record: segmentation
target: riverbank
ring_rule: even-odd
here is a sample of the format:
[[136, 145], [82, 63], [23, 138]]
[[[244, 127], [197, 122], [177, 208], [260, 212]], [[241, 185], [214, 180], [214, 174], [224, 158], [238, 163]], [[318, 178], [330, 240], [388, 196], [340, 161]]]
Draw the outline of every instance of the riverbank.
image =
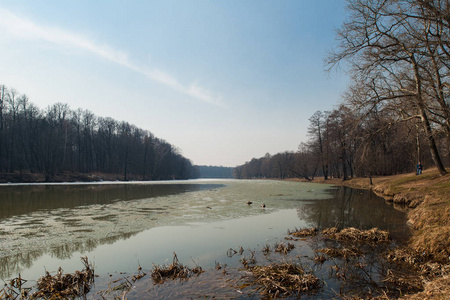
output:
[[84, 173], [68, 172], [62, 173], [55, 175], [50, 179], [46, 178], [45, 174], [41, 173], [37, 173], [25, 172], [22, 173], [16, 172], [12, 173], [0, 173], [0, 183], [35, 183], [56, 182], [60, 183], [67, 182], [89, 182], [110, 181], [123, 180], [123, 175], [102, 173]]
[[424, 287], [424, 291], [417, 294], [405, 296], [401, 299], [448, 299], [450, 292], [450, 174], [442, 177], [435, 168], [424, 171], [422, 175], [418, 176], [413, 173], [380, 177], [373, 177], [371, 186], [369, 178], [356, 178], [344, 181], [340, 179], [331, 179], [326, 181], [322, 178], [315, 179], [313, 182], [339, 185], [362, 189], [371, 189], [377, 194], [385, 198], [387, 202], [392, 203], [395, 207], [406, 211], [408, 218], [408, 223], [413, 231], [413, 235], [403, 251], [403, 257], [397, 259], [409, 260], [420, 272]]
[[[414, 235], [407, 246], [393, 253], [387, 253], [380, 258], [383, 259], [389, 259], [395, 262], [409, 263], [413, 270], [407, 274], [412, 276], [404, 277], [394, 277], [388, 272], [387, 276], [395, 290], [400, 290], [397, 283], [401, 283], [403, 288], [401, 293], [413, 292], [405, 287], [412, 286], [416, 286], [420, 289], [425, 288], [423, 292], [414, 295], [404, 296], [404, 299], [445, 299], [450, 292], [449, 287], [449, 283], [450, 265], [448, 260], [449, 252], [449, 208], [448, 197], [450, 190], [450, 176], [441, 176], [434, 170], [427, 170], [420, 177], [413, 174], [408, 174], [385, 177], [381, 177], [373, 178], [373, 185], [369, 185], [369, 179], [365, 178], [354, 179], [343, 182], [338, 179], [326, 180], [318, 179], [313, 182], [318, 183], [322, 183], [348, 186], [354, 188], [360, 188], [371, 189], [375, 191], [380, 195], [384, 196], [387, 201], [392, 203], [400, 210], [407, 211], [411, 228], [414, 229]], [[260, 201], [266, 196], [270, 194], [274, 201], [264, 200], [268, 207], [263, 211], [268, 211], [277, 207], [285, 209], [295, 203], [286, 198], [294, 199], [299, 199], [306, 195], [309, 197], [313, 194], [317, 193], [320, 188], [316, 185], [314, 189], [307, 188], [299, 189], [298, 184], [293, 184], [293, 191], [283, 191], [274, 193], [272, 186], [265, 184], [250, 192], [247, 196], [242, 198], [242, 203], [246, 203], [250, 199], [254, 202], [253, 206], [258, 212], [262, 211], [257, 202]], [[223, 199], [223, 197], [217, 197], [217, 190], [212, 189], [210, 193], [201, 197], [195, 202], [189, 201], [185, 203], [193, 206], [195, 210], [203, 208], [202, 216], [215, 217], [211, 215], [216, 213], [222, 205], [221, 201], [215, 204], [210, 201], [213, 199]], [[365, 209], [354, 211], [355, 216], [369, 216], [372, 221], [379, 210], [375, 205], [376, 202], [384, 205], [377, 197], [374, 202], [369, 202], [368, 195], [361, 197], [361, 203], [357, 207]], [[133, 210], [133, 219], [136, 220], [136, 216], [139, 216], [138, 212], [151, 210], [154, 217], [163, 211], [155, 208], [153, 201], [149, 207], [137, 207], [137, 210]], [[385, 225], [385, 221], [393, 219], [388, 215], [380, 214], [384, 216], [371, 227], [377, 227]], [[336, 201], [324, 204], [325, 200], [316, 202], [329, 209], [324, 212], [330, 212], [335, 211], [333, 206]], [[347, 252], [355, 250], [346, 246], [345, 251], [345, 260], [350, 254], [350, 257], [364, 257], [354, 252]], [[129, 292], [138, 293], [136, 297], [142, 296], [149, 288], [142, 280], [142, 290]], [[286, 229], [293, 229], [294, 225], [288, 226], [285, 213], [283, 215], [282, 232]], [[265, 236], [272, 236], [274, 228], [270, 227], [270, 234], [261, 230], [258, 224], [258, 234]], [[220, 248], [226, 249], [226, 247], [233, 246], [238, 242], [234, 238], [231, 242], [225, 243]], [[292, 257], [296, 257], [302, 252], [304, 256], [304, 249], [298, 244], [298, 253], [291, 253]], [[81, 228], [79, 223], [74, 222], [76, 226], [72, 226], [72, 229], [79, 234]], [[166, 284], [160, 288], [168, 292], [175, 286]], [[111, 211], [104, 211], [104, 207], [100, 206], [101, 210], [107, 218], [111, 218]], [[99, 215], [100, 210], [96, 210], [92, 216], [101, 220], [103, 215]], [[293, 221], [296, 225], [298, 221], [298, 211], [293, 214]], [[89, 257], [97, 257], [97, 265], [106, 265], [98, 260], [99, 255], [89, 255]], [[198, 282], [204, 282], [207, 275], [199, 276]], [[230, 194], [230, 199], [236, 200], [236, 191]], [[217, 270], [222, 279], [230, 280], [228, 276], [225, 278], [221, 272]], [[150, 237], [142, 238], [141, 237], [136, 240], [154, 240]], [[117, 199], [117, 192], [115, 191], [108, 194], [114, 195], [113, 199]], [[70, 214], [72, 222], [77, 220], [76, 216]], [[232, 286], [227, 286], [235, 295], [236, 291]], [[346, 297], [342, 296], [342, 299], [357, 299], [350, 296]], [[123, 211], [119, 209], [112, 209], [122, 215]], [[390, 228], [392, 234], [392, 228], [398, 228], [399, 222]], [[357, 282], [364, 282], [362, 277], [357, 277]], [[127, 196], [129, 200], [131, 189], [127, 189]], [[246, 231], [255, 232], [248, 228], [248, 224], [245, 224]], [[170, 249], [162, 251], [162, 253], [172, 253]], [[185, 250], [179, 251], [180, 255], [186, 255]], [[232, 272], [231, 263], [227, 270], [227, 272]], [[245, 208], [251, 210], [251, 206], [244, 204]], [[130, 238], [127, 241], [127, 248], [130, 247]], [[148, 252], [155, 253], [154, 250], [150, 251], [144, 249], [143, 252]], [[240, 278], [242, 274], [236, 273], [236, 278]], [[60, 219], [62, 223], [65, 219], [62, 214]], [[103, 280], [106, 282], [112, 280], [108, 277]], [[179, 200], [186, 200], [186, 196], [182, 196]], [[50, 219], [43, 216], [40, 221]], [[206, 290], [205, 294], [212, 293], [211, 290]], [[229, 207], [223, 207], [228, 212], [230, 211]], [[263, 261], [262, 253], [258, 260]], [[348, 211], [353, 211], [352, 209], [346, 209], [341, 212]], [[405, 225], [403, 217], [400, 224]], [[413, 276], [411, 275], [419, 272], [419, 276]], [[144, 214], [142, 219], [149, 220]], [[222, 234], [223, 229], [220, 229], [218, 235]], [[238, 206], [238, 210], [242, 211], [242, 206]], [[334, 226], [335, 222], [333, 222], [327, 226]], [[378, 299], [390, 299], [386, 297], [376, 298]], [[100, 286], [100, 279], [98, 279], [97, 286]], [[301, 191], [305, 193], [304, 195], [298, 195]], [[358, 190], [357, 194], [365, 194]], [[28, 240], [30, 232], [26, 232]], [[321, 218], [323, 219], [324, 214], [320, 213]], [[239, 226], [239, 231], [245, 226]], [[399, 297], [397, 292], [393, 297]], [[184, 207], [180, 212], [185, 213]], [[218, 228], [223, 228], [223, 224], [221, 224]], [[202, 233], [195, 236], [204, 236]], [[192, 228], [189, 228], [189, 232], [192, 232]], [[195, 252], [197, 256], [203, 256]], [[65, 234], [69, 231], [64, 229]], [[314, 213], [315, 209], [309, 211]], [[113, 230], [102, 230], [108, 232]], [[251, 195], [254, 198], [247, 198]], [[272, 222], [262, 222], [268, 224]], [[144, 255], [139, 255], [139, 257], [144, 257]], [[62, 198], [58, 195], [57, 199]], [[185, 207], [183, 204], [178, 206]], [[164, 215], [164, 220], [167, 216], [168, 215]], [[222, 237], [218, 240], [223, 241]], [[64, 214], [65, 210], [60, 212]], [[62, 224], [65, 226], [71, 224]], [[186, 256], [192, 256], [191, 253]], [[182, 261], [188, 261], [187, 258]], [[351, 218], [345, 217], [346, 220]], [[265, 190], [261, 188], [265, 186]], [[280, 197], [285, 198], [284, 201]], [[162, 204], [159, 208], [163, 208]], [[126, 220], [126, 224], [130, 223]], [[182, 237], [186, 237], [185, 233]], [[183, 245], [183, 249], [187, 248]], [[221, 263], [225, 262], [221, 259]], [[42, 223], [40, 227], [42, 230]]]
[[13, 173], [0, 173], [0, 183], [55, 183], [78, 182], [88, 182], [117, 181], [142, 181], [142, 176], [140, 175], [127, 174], [127, 178], [128, 179], [124, 180], [124, 174], [106, 173], [98, 172], [90, 173], [68, 172], [64, 172], [56, 174], [49, 178], [43, 173], [20, 172], [15, 172]]

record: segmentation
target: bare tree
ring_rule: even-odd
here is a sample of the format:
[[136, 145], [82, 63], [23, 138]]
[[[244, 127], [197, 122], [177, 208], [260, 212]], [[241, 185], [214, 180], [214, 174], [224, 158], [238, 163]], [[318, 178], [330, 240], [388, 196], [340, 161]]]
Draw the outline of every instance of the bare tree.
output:
[[424, 80], [424, 70], [429, 57], [425, 53], [426, 48], [416, 34], [411, 28], [418, 28], [418, 19], [409, 16], [408, 12], [413, 1], [381, 0], [348, 0], [348, 7], [351, 13], [350, 21], [345, 22], [338, 34], [341, 42], [338, 50], [329, 56], [328, 63], [333, 66], [346, 58], [352, 66], [352, 71], [357, 79], [373, 84], [374, 95], [366, 104], [373, 108], [377, 104], [384, 101], [397, 103], [400, 98], [406, 99], [408, 104], [414, 107], [425, 131], [430, 152], [434, 162], [441, 174], [447, 173], [442, 163], [435, 138], [435, 133], [430, 120], [430, 98], [426, 92], [426, 80]]
[[308, 133], [311, 139], [311, 143], [316, 150], [312, 153], [317, 153], [316, 155], [322, 167], [322, 171], [324, 179], [327, 180], [328, 178], [329, 167], [328, 162], [328, 141], [327, 136], [328, 132], [326, 128], [328, 120], [328, 116], [320, 111], [316, 111], [309, 119], [310, 125], [308, 128]]

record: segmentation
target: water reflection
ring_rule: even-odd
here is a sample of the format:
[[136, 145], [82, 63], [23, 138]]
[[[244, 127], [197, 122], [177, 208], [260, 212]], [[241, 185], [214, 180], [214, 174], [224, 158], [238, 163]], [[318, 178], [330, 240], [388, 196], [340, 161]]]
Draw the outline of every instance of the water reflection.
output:
[[134, 233], [123, 233], [119, 235], [101, 239], [100, 240], [92, 239], [88, 239], [83, 241], [58, 245], [49, 249], [45, 248], [29, 251], [16, 251], [14, 255], [0, 257], [0, 278], [4, 279], [20, 273], [25, 269], [32, 267], [33, 263], [43, 255], [47, 253], [52, 257], [62, 260], [72, 258], [74, 253], [84, 253], [91, 252], [101, 245], [108, 244], [112, 244], [118, 241], [118, 240], [127, 239], [138, 233]]
[[19, 251], [13, 255], [5, 257], [0, 257], [0, 278], [4, 279], [8, 277], [12, 274], [19, 274], [23, 269], [30, 268], [33, 262], [40, 257], [43, 253], [43, 251], [31, 251], [23, 252]]
[[409, 238], [410, 234], [406, 221], [406, 215], [389, 205], [380, 197], [368, 190], [357, 190], [344, 187], [340, 187], [329, 191], [333, 194], [333, 198], [309, 202], [298, 209], [298, 217], [308, 222], [310, 226], [319, 228], [336, 227], [340, 228], [351, 227], [355, 227], [361, 229], [370, 229], [376, 227], [383, 230], [389, 230], [395, 240], [400, 241]]
[[[98, 263], [117, 266], [117, 260], [125, 260], [123, 253], [108, 261], [111, 253], [122, 253], [120, 247], [134, 250], [134, 256], [153, 263], [157, 253], [170, 255], [177, 244], [188, 258], [204, 256], [215, 260], [211, 253], [225, 253], [226, 249], [239, 243], [249, 243], [257, 237], [262, 241], [278, 232], [280, 236], [288, 229], [307, 224], [321, 228], [333, 226], [367, 228], [377, 227], [404, 234], [406, 227], [405, 216], [388, 205], [380, 198], [370, 192], [340, 188], [329, 190], [330, 186], [276, 181], [229, 181], [213, 183], [209, 182], [180, 184], [128, 184], [48, 186], [13, 186], [0, 188], [0, 204], [3, 208], [0, 212], [0, 278], [8, 278], [30, 268], [40, 258], [49, 255], [51, 259], [74, 259], [78, 267], [79, 257], [73, 258], [75, 253], [86, 255], [101, 250], [109, 255], [96, 254]], [[187, 230], [178, 240], [170, 235], [183, 229]], [[206, 243], [209, 253], [200, 253], [198, 249], [203, 248]], [[264, 210], [258, 206], [263, 202], [268, 206]], [[265, 218], [260, 224], [255, 222], [259, 217]], [[231, 223], [213, 223], [228, 219]], [[40, 268], [49, 264], [40, 260]], [[228, 224], [226, 228], [213, 227]], [[253, 205], [246, 205], [247, 201], [253, 201]], [[236, 237], [242, 235], [242, 242]], [[151, 232], [161, 232], [157, 236]], [[258, 218], [247, 218], [252, 215]]]
[[198, 191], [222, 187], [225, 185], [219, 184], [150, 184], [129, 184], [63, 185], [30, 185], [4, 186], [0, 187], [0, 220], [6, 218], [17, 215], [26, 214], [36, 211], [43, 210], [50, 210], [62, 208], [74, 208], [80, 206], [99, 204], [108, 204], [117, 201], [125, 201], [171, 195], [192, 191]]
[[169, 208], [164, 206], [164, 202], [156, 199], [188, 192], [196, 192], [221, 188], [222, 184], [107, 184], [105, 185], [62, 185], [48, 186], [42, 185], [20, 186], [4, 186], [0, 188], [0, 278], [7, 278], [32, 266], [33, 262], [46, 253], [58, 259], [69, 259], [76, 252], [84, 253], [92, 251], [100, 245], [105, 244], [112, 244], [122, 239], [126, 239], [141, 231], [156, 225], [156, 219], [153, 215], [165, 214]]

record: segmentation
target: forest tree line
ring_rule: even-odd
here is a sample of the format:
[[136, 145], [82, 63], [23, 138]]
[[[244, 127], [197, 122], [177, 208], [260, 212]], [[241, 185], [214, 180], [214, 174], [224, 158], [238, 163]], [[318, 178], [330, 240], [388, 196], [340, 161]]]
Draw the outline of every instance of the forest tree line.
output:
[[450, 11], [449, 2], [444, 0], [347, 0], [349, 17], [337, 32], [339, 45], [327, 58], [328, 68], [333, 69], [342, 63], [350, 70], [351, 80], [337, 108], [323, 112], [319, 111], [310, 117], [308, 132], [309, 140], [300, 144], [297, 152], [286, 152], [254, 159], [235, 169], [235, 178], [275, 178], [298, 177], [310, 179], [316, 176], [344, 178], [356, 176], [388, 175], [414, 171], [419, 162], [425, 167], [435, 166], [443, 176], [448, 173], [445, 167], [450, 165]]
[[96, 172], [113, 174], [117, 174], [121, 180], [151, 180], [184, 179], [198, 177], [198, 171], [187, 158], [183, 157], [176, 148], [165, 141], [154, 136], [151, 132], [139, 128], [124, 121], [117, 121], [108, 117], [99, 117], [87, 110], [80, 109], [72, 110], [67, 104], [57, 103], [43, 110], [39, 108], [30, 101], [26, 95], [18, 93], [15, 89], [0, 86], [0, 173], [17, 173], [21, 175], [25, 172], [38, 173], [44, 174], [47, 181], [51, 181], [55, 175], [66, 172], [91, 174]]
[[233, 178], [233, 169], [235, 169], [231, 167], [215, 166], [198, 165], [196, 166], [197, 168], [199, 173], [199, 177], [202, 178]]

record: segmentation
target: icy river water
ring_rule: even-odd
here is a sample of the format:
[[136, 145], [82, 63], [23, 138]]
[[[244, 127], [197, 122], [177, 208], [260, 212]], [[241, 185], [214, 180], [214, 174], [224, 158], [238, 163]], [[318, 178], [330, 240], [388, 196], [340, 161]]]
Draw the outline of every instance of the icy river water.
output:
[[[100, 184], [0, 185], [0, 278], [6, 280], [18, 276], [35, 281], [47, 271], [54, 274], [60, 266], [68, 273], [82, 268], [79, 258], [86, 255], [95, 268], [95, 273], [105, 280], [135, 273], [139, 265], [148, 271], [152, 266], [171, 263], [174, 251], [181, 262], [192, 266], [199, 265], [205, 270], [214, 270], [217, 263], [231, 267], [239, 265], [239, 260], [228, 257], [226, 250], [242, 248], [248, 251], [260, 251], [263, 246], [283, 242], [288, 230], [307, 227], [346, 227], [351, 226], [363, 229], [378, 228], [391, 231], [394, 238], [404, 236], [407, 231], [405, 215], [386, 204], [384, 200], [367, 191], [338, 188], [328, 185], [281, 181], [257, 180], [201, 180], [158, 182], [105, 182]], [[297, 256], [305, 257], [306, 265], [314, 257], [313, 248], [307, 241], [297, 245]], [[205, 294], [212, 292], [205, 289]], [[135, 297], [142, 298], [142, 293]]]

